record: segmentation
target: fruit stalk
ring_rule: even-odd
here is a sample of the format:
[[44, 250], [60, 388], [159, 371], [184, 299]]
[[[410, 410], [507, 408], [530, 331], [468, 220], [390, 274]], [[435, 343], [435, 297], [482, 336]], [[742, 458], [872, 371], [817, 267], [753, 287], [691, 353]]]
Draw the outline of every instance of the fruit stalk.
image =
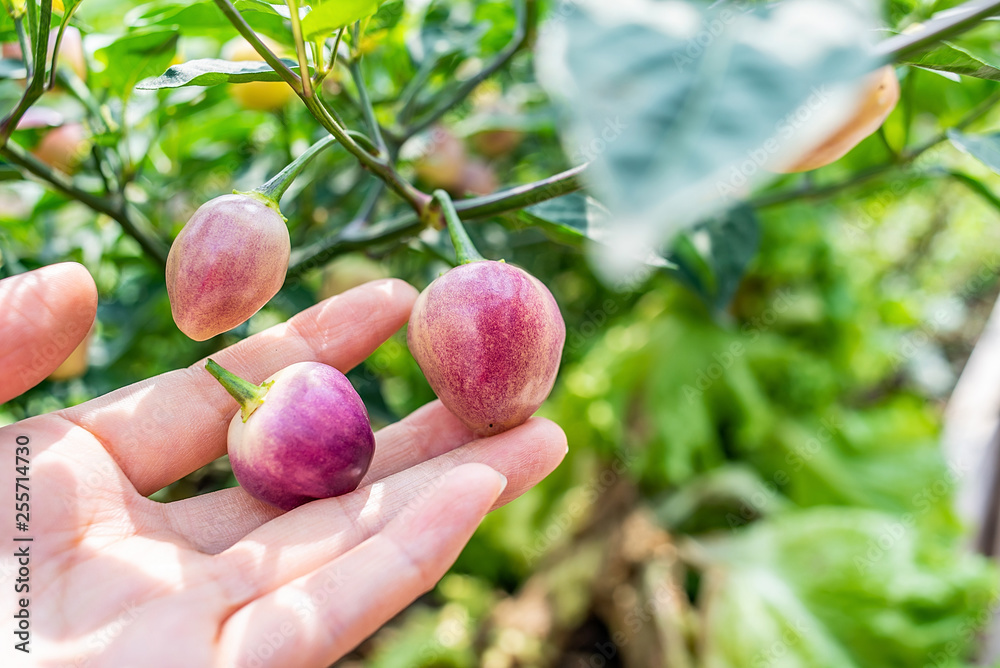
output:
[[337, 141], [331, 134], [313, 144], [305, 151], [277, 174], [262, 185], [247, 193], [240, 193], [260, 198], [273, 209], [278, 210], [278, 203], [284, 193], [294, 180], [303, 170], [314, 157], [324, 149]]
[[263, 404], [265, 397], [274, 381], [266, 382], [260, 385], [256, 385], [239, 377], [219, 365], [213, 360], [209, 358], [206, 364], [206, 370], [219, 381], [226, 390], [241, 406], [242, 420], [245, 424], [247, 420], [259, 406]]
[[446, 191], [439, 189], [433, 192], [433, 200], [440, 208], [445, 219], [452, 242], [455, 248], [458, 264], [461, 265], [486, 260], [477, 250], [466, 231], [450, 197]]

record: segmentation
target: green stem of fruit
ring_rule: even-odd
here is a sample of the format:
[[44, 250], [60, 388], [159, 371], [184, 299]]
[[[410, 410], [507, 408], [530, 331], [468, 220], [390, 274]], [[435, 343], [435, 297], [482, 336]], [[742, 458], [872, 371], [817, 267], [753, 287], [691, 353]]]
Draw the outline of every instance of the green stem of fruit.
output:
[[446, 222], [448, 230], [456, 252], [457, 259], [459, 265], [486, 260], [475, 247], [465, 229], [450, 197], [445, 190], [434, 190], [432, 202], [439, 206]]
[[241, 406], [242, 421], [245, 423], [252, 414], [264, 401], [265, 397], [274, 381], [269, 381], [260, 385], [256, 385], [237, 376], [219, 365], [213, 359], [208, 359], [205, 367], [208, 372], [219, 381], [226, 390]]
[[327, 136], [311, 145], [310, 147], [272, 178], [262, 185], [247, 193], [238, 193], [257, 197], [276, 210], [278, 210], [278, 203], [285, 192], [294, 180], [303, 170], [314, 157], [327, 147], [337, 142], [336, 138], [331, 135]]

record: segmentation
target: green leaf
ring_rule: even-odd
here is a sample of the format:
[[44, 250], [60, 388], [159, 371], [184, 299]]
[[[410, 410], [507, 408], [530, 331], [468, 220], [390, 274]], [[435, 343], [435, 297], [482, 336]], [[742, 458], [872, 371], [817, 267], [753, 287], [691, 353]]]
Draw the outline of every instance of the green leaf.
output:
[[[170, 27], [182, 30], [186, 36], [201, 35], [214, 37], [223, 40], [236, 36], [235, 29], [218, 7], [211, 0], [204, 0], [199, 2], [167, 4], [155, 3], [144, 11], [140, 10], [139, 15], [133, 22], [134, 27]], [[283, 6], [275, 6], [261, 0], [235, 0], [234, 5], [243, 15], [248, 24], [257, 32], [287, 44], [291, 39], [288, 9]]]
[[1000, 175], [1000, 134], [981, 134], [977, 135], [967, 134], [951, 129], [946, 133], [953, 145], [961, 151], [977, 159], [996, 173]]
[[[571, 245], [578, 245], [589, 240], [595, 242], [605, 244], [611, 243], [613, 234], [611, 217], [607, 209], [591, 197], [578, 193], [567, 195], [542, 202], [519, 211], [517, 215], [520, 221], [539, 228], [557, 241]], [[664, 268], [674, 268], [672, 264], [659, 255], [651, 253], [643, 258], [648, 265]]]
[[616, 246], [633, 250], [667, 240], [683, 229], [727, 209], [768, 174], [762, 167], [777, 152], [783, 157], [802, 151], [840, 122], [865, 74], [877, 66], [864, 41], [874, 20], [850, 3], [818, 2], [808, 13], [791, 11], [799, 2], [756, 5], [744, 13], [728, 3], [717, 3], [711, 8], [689, 1], [632, 0], [620, 11], [596, 0], [584, 0], [542, 36], [538, 61], [539, 79], [561, 106], [567, 121], [562, 141], [573, 163], [592, 162], [586, 176], [592, 190], [622, 224]]
[[105, 69], [97, 76], [115, 93], [123, 97], [133, 89], [138, 81], [163, 71], [174, 57], [179, 34], [176, 30], [160, 28], [152, 28], [134, 31], [118, 39], [109, 45], [96, 51], [95, 57], [105, 64]]
[[968, 50], [950, 42], [942, 42], [939, 46], [930, 51], [925, 52], [904, 60], [899, 64], [906, 64], [920, 67], [931, 70], [967, 76], [995, 81], [1000, 81], [1000, 67], [979, 57]]
[[379, 0], [326, 0], [311, 11], [302, 21], [302, 27], [305, 38], [310, 39], [328, 36], [337, 30], [376, 13], [380, 4]]
[[756, 254], [760, 240], [759, 222], [753, 210], [745, 205], [731, 210], [725, 215], [714, 220], [700, 224], [677, 239], [667, 259], [678, 267], [678, 274], [681, 280], [690, 287], [709, 305], [720, 310], [726, 307], [733, 296], [749, 263]]
[[[281, 77], [264, 61], [229, 61], [221, 59], [207, 58], [209, 59], [198, 59], [172, 66], [161, 75], [145, 79], [139, 82], [136, 87], [143, 90], [153, 90], [197, 85], [202, 87], [229, 83], [244, 83], [258, 81], [282, 81]], [[294, 71], [298, 71], [298, 63], [288, 59], [282, 61]]]
[[772, 660], [781, 657], [780, 665], [840, 667], [923, 666], [939, 655], [961, 660], [972, 647], [977, 631], [997, 598], [996, 577], [986, 560], [967, 553], [937, 536], [930, 541], [910, 517], [857, 509], [830, 507], [792, 512], [757, 523], [729, 538], [709, 543], [703, 555], [710, 566], [704, 571], [702, 609], [707, 610], [704, 630], [705, 664], [716, 666], [772, 665]]

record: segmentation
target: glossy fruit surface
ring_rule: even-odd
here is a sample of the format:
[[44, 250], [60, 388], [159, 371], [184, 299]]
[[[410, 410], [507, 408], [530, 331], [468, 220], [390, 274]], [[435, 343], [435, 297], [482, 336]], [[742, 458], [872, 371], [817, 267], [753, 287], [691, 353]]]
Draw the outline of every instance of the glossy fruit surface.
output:
[[798, 158], [790, 165], [772, 170], [781, 173], [792, 173], [812, 170], [829, 164], [841, 158], [867, 137], [878, 130], [895, 107], [900, 97], [900, 87], [893, 66], [886, 66], [871, 74], [867, 79], [856, 110], [849, 120], [824, 141], [805, 155]]
[[234, 194], [217, 197], [202, 205], [177, 236], [169, 252], [166, 269], [166, 284], [175, 323], [190, 338], [200, 341], [229, 330], [246, 321], [277, 293], [284, 281], [290, 254], [290, 241], [287, 228], [280, 213], [263, 202], [248, 195]]
[[411, 314], [407, 335], [409, 348], [438, 397], [467, 426], [479, 435], [495, 434], [522, 424], [534, 413], [550, 392], [558, 372], [565, 335], [565, 325], [554, 298], [543, 284], [524, 270], [506, 263], [485, 260], [460, 265], [438, 278], [418, 297]]
[[348, 379], [338, 369], [316, 362], [301, 362], [282, 369], [261, 385], [267, 388], [262, 402], [244, 422], [242, 413], [237, 413], [230, 424], [227, 445], [233, 472], [242, 487], [254, 497], [286, 511], [313, 500], [341, 495], [355, 490], [368, 469], [374, 455], [375, 439], [365, 406]]

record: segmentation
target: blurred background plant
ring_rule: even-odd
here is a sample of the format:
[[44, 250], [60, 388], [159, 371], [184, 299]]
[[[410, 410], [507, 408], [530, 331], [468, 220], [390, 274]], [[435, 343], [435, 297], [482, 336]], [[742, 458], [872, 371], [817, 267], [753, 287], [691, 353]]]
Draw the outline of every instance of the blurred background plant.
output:
[[[1000, 291], [1000, 211], [995, 104], [1000, 23], [988, 22], [927, 52], [895, 55], [903, 97], [883, 128], [844, 158], [814, 174], [776, 176], [735, 209], [703, 211], [657, 258], [609, 281], [583, 240], [605, 240], [617, 210], [576, 194], [476, 220], [468, 228], [483, 254], [522, 265], [551, 287], [567, 322], [567, 343], [557, 387], [541, 411], [567, 430], [571, 453], [545, 483], [487, 519], [444, 581], [341, 662], [345, 666], [958, 666], [970, 661], [997, 605], [997, 569], [966, 550], [967, 536], [953, 510], [954, 492], [969, 472], [950, 469], [938, 445], [943, 407]], [[326, 150], [295, 183], [282, 202], [296, 252], [285, 288], [245, 325], [199, 344], [173, 326], [163, 278], [162, 251], [198, 206], [214, 196], [259, 185], [324, 133], [282, 81], [160, 88], [182, 62], [221, 57], [256, 66], [216, 3], [54, 2], [54, 25], [72, 13], [56, 81], [13, 131], [13, 141], [85, 192], [104, 192], [102, 212], [25, 174], [23, 153], [0, 152], [0, 278], [63, 260], [81, 261], [95, 277], [101, 296], [95, 331], [58, 375], [0, 408], [0, 425], [81, 402], [146, 377], [184, 366], [364, 281], [391, 274], [422, 288], [449, 266], [447, 235], [412, 227], [381, 234], [366, 221], [405, 220], [406, 207], [344, 149]], [[649, 108], [627, 113], [622, 136], [603, 135], [609, 156], [572, 149], [563, 92], [538, 83], [533, 49], [539, 26], [573, 24], [580, 5], [386, 0], [358, 34], [344, 31], [352, 65], [338, 64], [319, 83], [350, 128], [370, 127], [364, 96], [404, 174], [423, 190], [443, 187], [458, 197], [484, 195], [543, 179], [591, 158], [601, 168], [589, 183], [598, 195], [621, 164], [613, 151], [653, 141], [632, 127]], [[399, 333], [350, 375], [379, 427], [434, 399]], [[282, 57], [295, 54], [287, 10], [254, 0], [235, 5]], [[0, 109], [14, 109], [26, 88], [13, 22], [1, 22]], [[164, 503], [236, 484], [224, 458], [153, 495]], [[957, 2], [896, 0], [879, 9], [886, 32], [904, 32]], [[631, 48], [610, 32], [599, 49]], [[752, 11], [753, 3], [715, 3], [734, 13]], [[719, 37], [707, 44], [677, 52], [698, 59]], [[360, 90], [352, 68], [362, 70], [368, 91]], [[374, 229], [359, 240], [343, 233]]]

